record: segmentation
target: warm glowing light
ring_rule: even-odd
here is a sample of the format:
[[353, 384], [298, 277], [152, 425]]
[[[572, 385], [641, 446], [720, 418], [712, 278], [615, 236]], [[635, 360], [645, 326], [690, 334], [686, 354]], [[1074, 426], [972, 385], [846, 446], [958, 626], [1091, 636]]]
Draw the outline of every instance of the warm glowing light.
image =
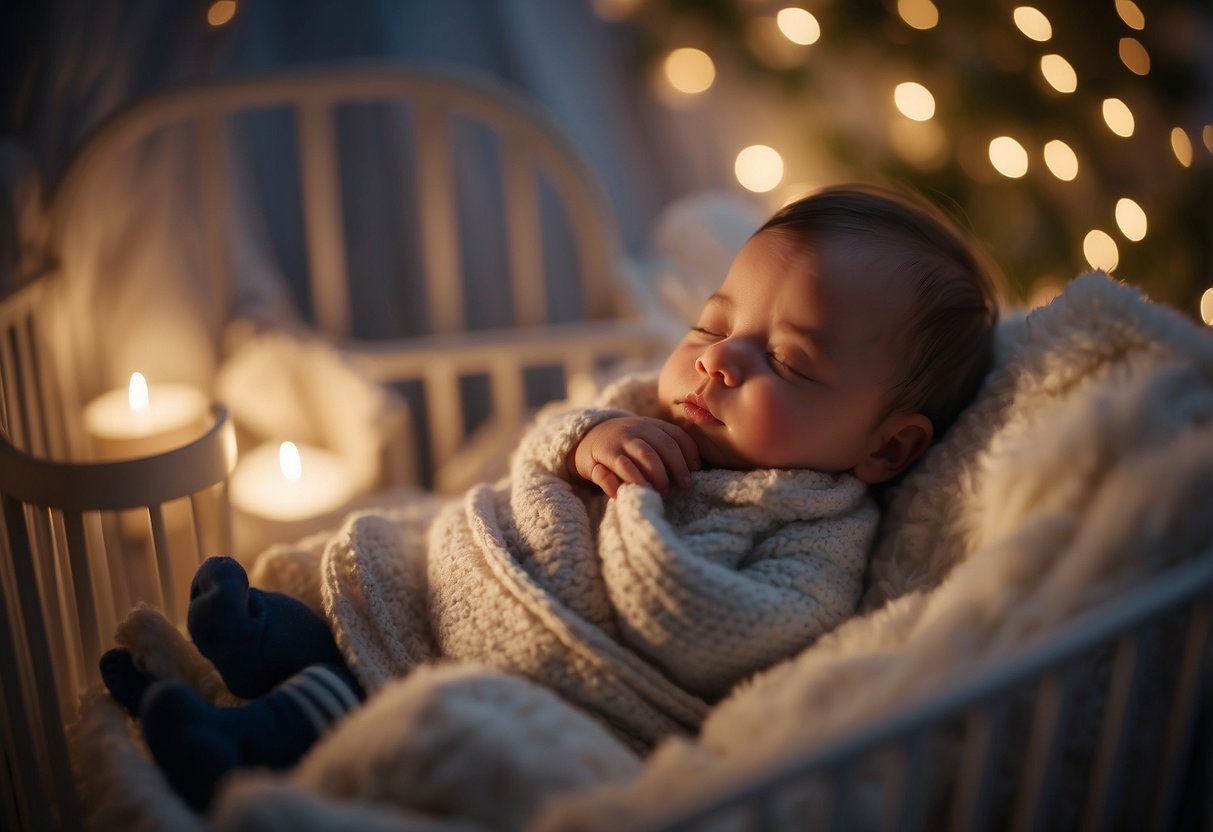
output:
[[1133, 135], [1135, 127], [1134, 117], [1131, 111], [1123, 101], [1117, 98], [1108, 98], [1103, 101], [1102, 109], [1104, 120], [1111, 131], [1115, 134], [1122, 137], [1128, 137]]
[[237, 3], [233, 0], [216, 0], [216, 2], [212, 3], [207, 12], [207, 22], [213, 27], [219, 27], [225, 25], [233, 19], [237, 9]]
[[777, 24], [780, 30], [787, 39], [799, 45], [809, 45], [814, 43], [820, 38], [821, 32], [819, 23], [815, 16], [805, 9], [790, 6], [779, 11], [776, 17]]
[[1119, 56], [1125, 66], [1137, 75], [1147, 75], [1150, 69], [1150, 55], [1138, 39], [1130, 37], [1120, 38], [1119, 47]]
[[592, 8], [599, 17], [605, 20], [614, 21], [627, 19], [639, 6], [641, 0], [593, 0]]
[[137, 413], [145, 412], [149, 409], [150, 403], [148, 387], [144, 374], [135, 371], [131, 376], [128, 387], [128, 402], [130, 410]]
[[664, 66], [666, 77], [672, 87], [680, 92], [688, 94], [699, 94], [710, 88], [715, 79], [716, 70], [712, 59], [703, 51], [695, 48], [686, 47], [673, 50], [666, 59]]
[[1116, 267], [1119, 259], [1118, 249], [1115, 242], [1110, 235], [1100, 229], [1093, 229], [1084, 237], [1083, 248], [1084, 256], [1092, 268], [1110, 271]]
[[1203, 142], [1210, 153], [1213, 153], [1213, 125], [1206, 125], [1203, 127], [1202, 134]]
[[921, 30], [928, 30], [938, 25], [939, 15], [937, 8], [931, 0], [898, 0], [897, 9], [898, 13], [905, 23], [913, 28]]
[[1116, 222], [1123, 235], [1128, 239], [1135, 242], [1143, 239], [1147, 232], [1147, 217], [1140, 205], [1130, 198], [1120, 198], [1117, 203], [1115, 211]]
[[1040, 69], [1046, 81], [1056, 90], [1063, 93], [1073, 93], [1077, 87], [1077, 77], [1074, 68], [1065, 58], [1057, 54], [1048, 54], [1041, 57], [1040, 62]]
[[894, 92], [894, 101], [897, 108], [906, 117], [916, 121], [926, 121], [932, 118], [935, 112], [935, 99], [929, 90], [924, 86], [916, 82], [904, 82], [897, 85]]
[[781, 30], [775, 15], [757, 14], [749, 19], [745, 26], [743, 35], [748, 53], [758, 62], [770, 68], [781, 70], [792, 69], [803, 65], [806, 58], [804, 47], [791, 41]]
[[289, 441], [285, 441], [280, 444], [279, 451], [279, 467], [284, 478], [289, 481], [296, 482], [302, 478], [302, 462], [299, 450], [295, 443]]
[[1171, 145], [1174, 155], [1183, 167], [1190, 167], [1193, 160], [1193, 147], [1191, 141], [1186, 132], [1180, 127], [1174, 127], [1171, 132]]
[[947, 162], [948, 138], [945, 131], [935, 119], [923, 122], [918, 122], [907, 119], [892, 119], [889, 125], [890, 132], [889, 137], [892, 148], [904, 160], [923, 170], [938, 170]]
[[1079, 165], [1077, 156], [1069, 145], [1057, 138], [1048, 142], [1044, 148], [1044, 157], [1046, 165], [1051, 173], [1060, 180], [1071, 181], [1077, 177]]
[[1052, 36], [1051, 24], [1047, 17], [1036, 8], [1029, 6], [1021, 6], [1014, 9], [1013, 18], [1016, 25], [1025, 36], [1033, 40], [1041, 42], [1048, 41]]
[[1203, 292], [1200, 302], [1200, 312], [1203, 322], [1208, 325], [1213, 326], [1213, 286]]
[[740, 184], [749, 190], [756, 192], [766, 192], [772, 190], [782, 181], [784, 170], [783, 159], [777, 151], [767, 145], [753, 145], [743, 149], [736, 157], [735, 166], [735, 175]]
[[1116, 9], [1123, 22], [1131, 28], [1138, 30], [1144, 29], [1145, 23], [1144, 14], [1138, 6], [1133, 0], [1116, 0]]
[[1062, 282], [1052, 276], [1044, 276], [1035, 281], [1030, 290], [1028, 298], [1028, 304], [1031, 309], [1047, 305], [1061, 294], [1064, 288]]
[[1009, 178], [1018, 178], [1024, 176], [1028, 169], [1028, 156], [1024, 147], [1016, 140], [1008, 136], [1001, 136], [992, 140], [989, 145], [989, 158], [996, 171]]

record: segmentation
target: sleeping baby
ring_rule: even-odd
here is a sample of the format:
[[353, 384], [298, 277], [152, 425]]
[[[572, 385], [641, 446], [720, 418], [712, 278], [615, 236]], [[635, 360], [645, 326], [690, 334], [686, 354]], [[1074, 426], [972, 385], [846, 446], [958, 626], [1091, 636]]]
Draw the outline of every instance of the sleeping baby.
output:
[[879, 515], [869, 487], [893, 481], [918, 459], [972, 398], [989, 367], [996, 312], [994, 283], [962, 236], [931, 208], [881, 189], [836, 186], [779, 209], [746, 243], [696, 322], [656, 374], [629, 376], [608, 387], [591, 407], [558, 410], [532, 424], [512, 457], [509, 476], [424, 511], [412, 509], [354, 516], [326, 546], [315, 570], [322, 604], [310, 606], [286, 594], [251, 588], [245, 570], [233, 558], [208, 559], [193, 580], [188, 617], [191, 638], [245, 705], [214, 707], [182, 681], [155, 681], [121, 648], [102, 656], [102, 677], [115, 699], [140, 720], [149, 749], [189, 805], [204, 810], [222, 776], [236, 768], [293, 765], [333, 723], [389, 681], [423, 661], [470, 661], [532, 678], [592, 714], [633, 748], [643, 751], [668, 734], [694, 731], [710, 706], [738, 681], [802, 650], [855, 612]]

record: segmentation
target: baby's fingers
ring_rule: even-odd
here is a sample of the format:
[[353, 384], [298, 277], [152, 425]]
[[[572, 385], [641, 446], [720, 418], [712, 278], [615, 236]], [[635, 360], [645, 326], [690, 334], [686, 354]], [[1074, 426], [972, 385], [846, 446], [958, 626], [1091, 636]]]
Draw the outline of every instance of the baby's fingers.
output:
[[621, 482], [618, 476], [609, 468], [605, 464], [598, 462], [594, 466], [591, 472], [590, 480], [612, 499], [616, 497]]
[[660, 458], [664, 474], [684, 489], [691, 486], [691, 472], [699, 470], [700, 462], [698, 450], [689, 434], [673, 424], [662, 424], [660, 429], [650, 439], [650, 443]]
[[[676, 425], [669, 423], [663, 423], [662, 428], [668, 436], [673, 439], [681, 453], [681, 459], [688, 472], [701, 470], [702, 464], [698, 447], [692, 437], [683, 429]], [[686, 486], [690, 484], [688, 475]]]
[[[634, 437], [626, 442], [623, 447], [626, 457], [621, 459], [621, 463], [625, 460], [638, 475], [635, 479], [620, 473], [625, 482], [640, 484], [648, 482], [660, 493], [666, 493], [671, 485], [670, 475], [667, 469], [666, 457], [650, 440]], [[661, 445], [661, 439], [656, 437], [656, 444]]]

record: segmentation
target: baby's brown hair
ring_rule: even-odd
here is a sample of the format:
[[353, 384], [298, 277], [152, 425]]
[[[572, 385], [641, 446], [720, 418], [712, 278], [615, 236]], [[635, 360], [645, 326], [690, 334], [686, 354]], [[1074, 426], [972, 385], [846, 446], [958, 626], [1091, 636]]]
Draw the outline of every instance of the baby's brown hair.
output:
[[941, 211], [922, 199], [883, 188], [863, 185], [844, 185], [824, 189], [788, 204], [774, 214], [756, 233], [775, 231], [809, 247], [842, 241], [861, 245], [881, 267], [892, 269], [910, 281], [912, 305], [894, 342], [903, 356], [901, 377], [893, 385], [886, 412], [920, 413], [930, 419], [935, 439], [942, 435], [974, 396], [992, 363], [994, 328], [998, 318], [998, 285], [994, 275], [965, 237]]

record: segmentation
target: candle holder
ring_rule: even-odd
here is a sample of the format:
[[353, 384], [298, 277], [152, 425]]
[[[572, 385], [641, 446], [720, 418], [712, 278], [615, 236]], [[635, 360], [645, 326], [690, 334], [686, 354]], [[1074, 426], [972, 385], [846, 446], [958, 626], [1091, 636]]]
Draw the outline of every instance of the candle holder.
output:
[[[201, 560], [232, 549], [226, 484], [236, 459], [235, 434], [225, 408], [215, 404], [211, 409], [212, 422], [201, 436], [179, 447], [146, 457], [102, 462], [67, 462], [36, 457], [17, 448], [0, 431], [0, 496], [7, 542], [0, 571], [0, 671], [10, 680], [27, 680], [29, 685], [6, 686], [26, 721], [8, 726], [37, 756], [66, 754], [62, 727], [74, 717], [80, 694], [99, 679], [98, 660], [127, 609], [140, 601], [160, 608], [175, 624], [183, 625], [190, 577]], [[164, 507], [175, 501], [187, 501], [193, 518], [187, 534], [170, 534]], [[121, 516], [141, 512], [149, 529], [145, 539], [136, 542], [119, 532]], [[50, 760], [51, 769], [60, 770], [55, 759]]]
[[242, 454], [229, 482], [236, 557], [250, 567], [253, 558], [271, 544], [302, 537], [333, 525], [344, 515], [357, 495], [357, 486], [348, 467], [337, 454], [320, 447], [286, 441], [270, 441]]

